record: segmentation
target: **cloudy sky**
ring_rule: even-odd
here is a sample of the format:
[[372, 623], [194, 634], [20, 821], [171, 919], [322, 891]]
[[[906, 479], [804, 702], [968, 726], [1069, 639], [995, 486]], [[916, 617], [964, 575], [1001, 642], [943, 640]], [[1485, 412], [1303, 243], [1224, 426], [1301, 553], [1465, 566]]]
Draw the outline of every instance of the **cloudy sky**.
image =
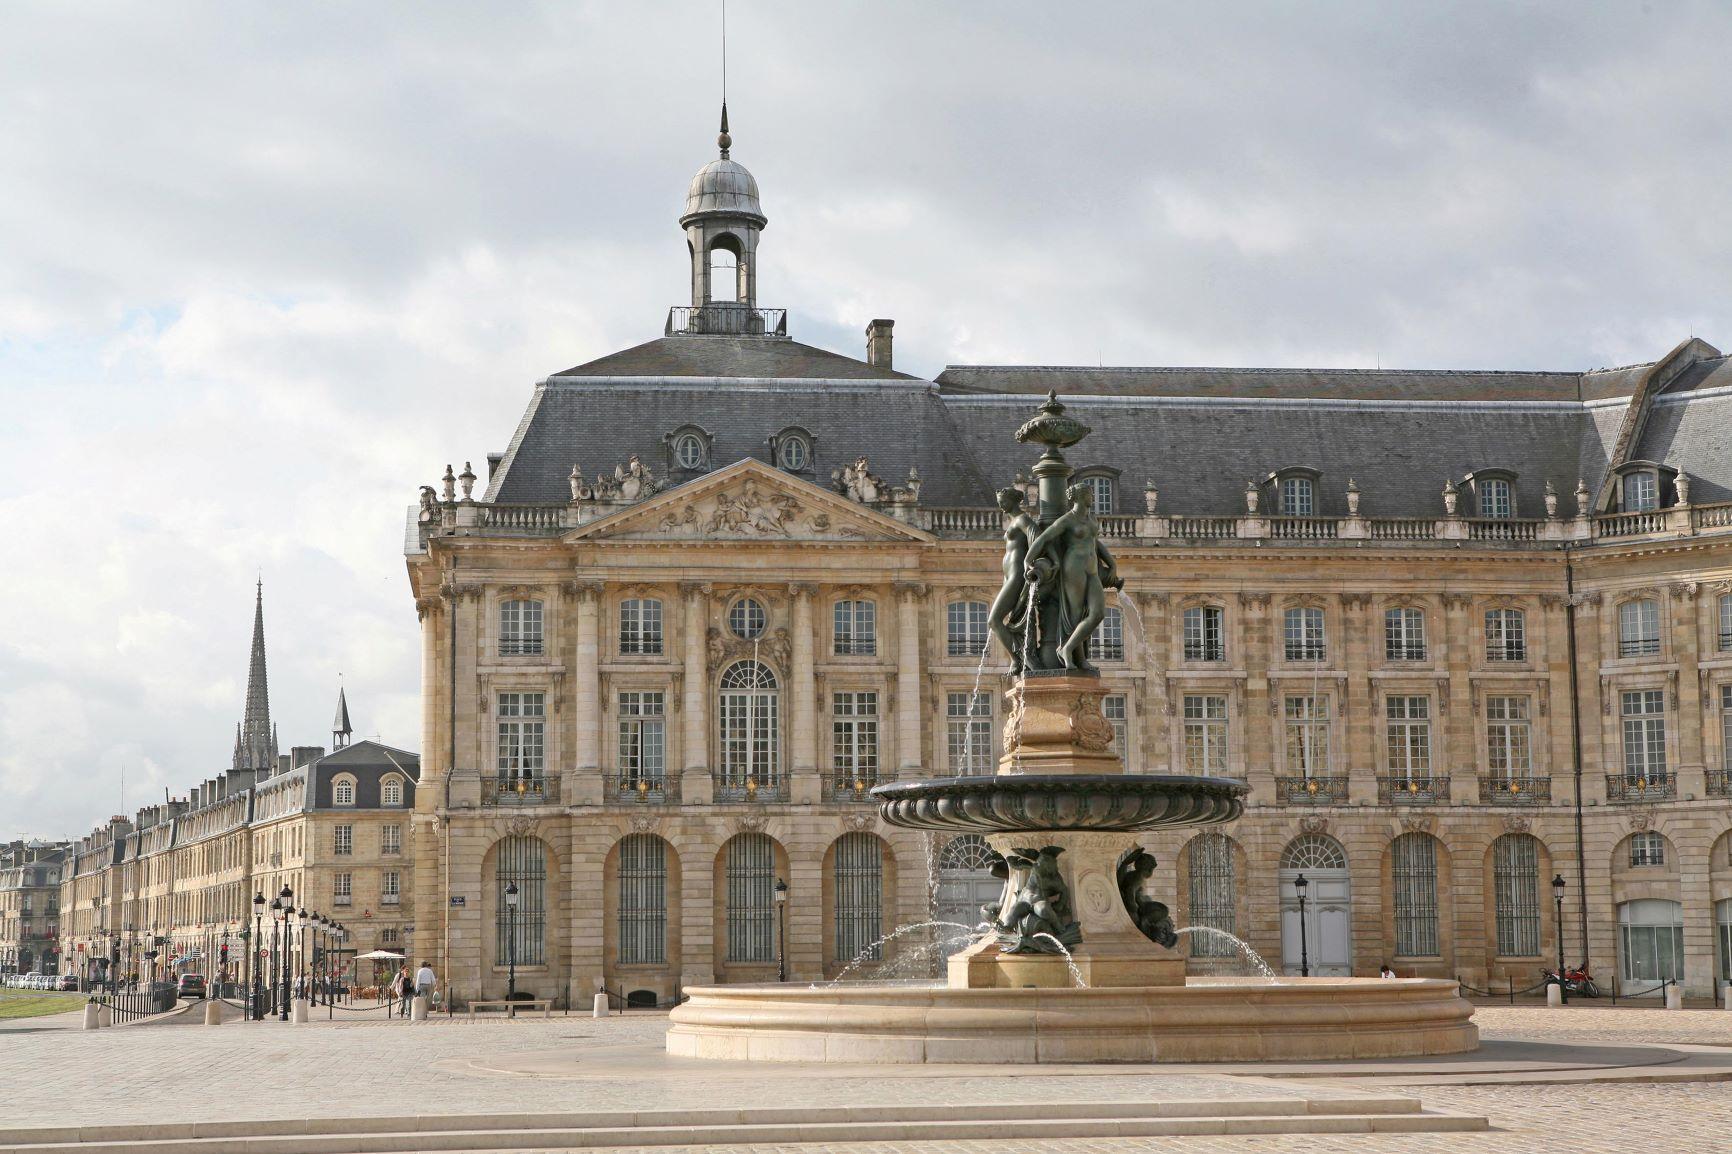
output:
[[[690, 173], [712, 156], [719, 88], [718, 3], [34, 4], [11, 0], [0, 16], [0, 588], [0, 835], [78, 836], [121, 806], [136, 807], [226, 768], [242, 703], [255, 576], [264, 575], [273, 708], [285, 743], [324, 743], [340, 674], [361, 733], [418, 747], [417, 627], [400, 554], [404, 508], [444, 467], [503, 448], [537, 377], [653, 335], [685, 292], [685, 247], [675, 222]], [[770, 223], [761, 252], [761, 302], [788, 308], [798, 337], [858, 356], [868, 318], [896, 317], [898, 366], [932, 374], [948, 362], [1582, 368], [1650, 360], [1689, 334], [1732, 343], [1731, 7], [1716, 4], [974, 3], [732, 0], [729, 96], [737, 157], [758, 175]]]

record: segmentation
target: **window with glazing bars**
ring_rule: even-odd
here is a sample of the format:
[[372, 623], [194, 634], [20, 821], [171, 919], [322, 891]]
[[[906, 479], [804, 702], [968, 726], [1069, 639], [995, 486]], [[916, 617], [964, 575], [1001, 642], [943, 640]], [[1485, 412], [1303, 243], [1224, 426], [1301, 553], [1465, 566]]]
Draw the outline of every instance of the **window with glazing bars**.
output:
[[1123, 695], [1105, 695], [1101, 702], [1103, 715], [1112, 729], [1114, 735], [1112, 749], [1122, 758], [1129, 757], [1127, 706], [1127, 698]]
[[1385, 637], [1386, 659], [1393, 661], [1418, 661], [1426, 659], [1425, 613], [1417, 608], [1399, 607], [1387, 610], [1385, 616]]
[[1650, 511], [1658, 509], [1658, 486], [1656, 473], [1648, 472], [1637, 472], [1624, 475], [1623, 480], [1623, 512]]
[[543, 651], [543, 605], [539, 600], [507, 600], [500, 604], [499, 654], [504, 655], [540, 655]]
[[391, 904], [401, 896], [401, 875], [399, 871], [393, 870], [387, 870], [382, 876], [381, 892], [387, 903]]
[[1183, 742], [1186, 773], [1206, 775], [1219, 775], [1226, 773], [1228, 761], [1228, 735], [1227, 700], [1225, 696], [1209, 695], [1185, 695], [1183, 699]]
[[779, 697], [775, 675], [760, 663], [741, 660], [723, 674], [719, 701], [722, 783], [727, 788], [742, 789], [749, 780], [762, 787], [779, 782]]
[[1392, 873], [1396, 938], [1395, 953], [1402, 957], [1439, 957], [1438, 926], [1436, 841], [1431, 836], [1421, 833], [1406, 833], [1396, 838], [1392, 844]]
[[991, 703], [988, 693], [947, 693], [946, 714], [948, 755], [952, 774], [959, 775], [976, 775], [992, 773]]
[[349, 856], [353, 854], [353, 836], [354, 828], [352, 824], [340, 824], [333, 827], [334, 842], [333, 847], [333, 855], [338, 856]]
[[1429, 698], [1422, 696], [1390, 696], [1385, 698], [1386, 713], [1388, 770], [1390, 775], [1412, 779], [1429, 777]]
[[347, 899], [352, 899], [353, 887], [353, 873], [344, 871], [333, 874], [333, 895], [340, 904], [346, 904]]
[[871, 833], [857, 832], [843, 835], [837, 842], [834, 860], [834, 925], [835, 959], [844, 963], [862, 958], [875, 961], [881, 959], [883, 867], [881, 841]]
[[1284, 617], [1285, 658], [1290, 661], [1323, 661], [1326, 656], [1324, 611], [1320, 608], [1306, 607], [1296, 607], [1285, 610]]
[[1329, 707], [1327, 698], [1316, 696], [1290, 696], [1285, 699], [1285, 719], [1287, 764], [1289, 771], [1308, 778], [1329, 773]]
[[1280, 511], [1283, 516], [1311, 516], [1314, 510], [1313, 493], [1313, 483], [1309, 478], [1290, 477], [1283, 480], [1281, 484], [1281, 507]]
[[384, 806], [399, 806], [403, 804], [403, 780], [395, 776], [388, 776], [383, 782], [381, 790], [381, 801]]
[[1626, 776], [1652, 781], [1665, 779], [1667, 771], [1664, 692], [1659, 690], [1643, 690], [1622, 693], [1623, 750]]
[[1624, 657], [1657, 655], [1660, 651], [1659, 603], [1651, 598], [1623, 602], [1619, 607], [1619, 656]]
[[729, 841], [725, 860], [727, 960], [731, 962], [769, 962], [774, 960], [774, 852], [772, 839], [761, 833], [742, 833]]
[[395, 824], [381, 826], [381, 853], [389, 855], [396, 855], [401, 853], [402, 841], [402, 826]]
[[1185, 608], [1183, 615], [1183, 643], [1184, 661], [1225, 661], [1223, 610], [1215, 605]]
[[1541, 920], [1539, 894], [1537, 841], [1529, 834], [1511, 833], [1500, 836], [1493, 843], [1494, 882], [1497, 955], [1504, 957], [1532, 957], [1541, 954]]
[[1080, 478], [1079, 483], [1086, 485], [1091, 492], [1094, 511], [1101, 514], [1112, 514], [1115, 510], [1115, 490], [1114, 479], [1109, 475], [1096, 474]]
[[545, 736], [545, 694], [538, 692], [502, 692], [497, 695], [496, 740], [497, 777], [502, 781], [540, 778], [544, 768]]
[[666, 961], [667, 887], [667, 843], [654, 834], [632, 834], [621, 840], [619, 856], [619, 961], [623, 964], [661, 964]]
[[[1720, 687], [1720, 698], [1722, 749], [1722, 765], [1728, 772], [1732, 772], [1732, 684], [1725, 684]], [[1732, 855], [1732, 849], [1729, 849], [1729, 855]], [[1732, 856], [1729, 856], [1729, 862], [1732, 862]]]
[[838, 692], [832, 696], [833, 770], [837, 776], [870, 784], [875, 782], [879, 759], [879, 718], [876, 692]]
[[[1226, 934], [1236, 934], [1236, 883], [1232, 840], [1215, 830], [1199, 834], [1190, 844], [1189, 863], [1189, 920], [1191, 925], [1216, 929]], [[1191, 939], [1191, 955], [1195, 957], [1230, 957], [1236, 955], [1237, 947], [1233, 942], [1216, 934], [1192, 934]]]
[[659, 599], [628, 599], [621, 602], [619, 616], [619, 652], [623, 655], [660, 655], [663, 651], [663, 606]]
[[1123, 661], [1125, 656], [1124, 639], [1124, 628], [1122, 611], [1116, 607], [1107, 607], [1097, 631], [1087, 640], [1086, 655], [1090, 661]]
[[1665, 851], [1666, 843], [1663, 835], [1655, 831], [1639, 831], [1632, 834], [1629, 841], [1629, 863], [1631, 867], [1663, 866], [1665, 862]]
[[979, 657], [985, 652], [988, 636], [987, 603], [975, 601], [960, 601], [947, 604], [947, 655], [954, 657]]
[[1480, 517], [1485, 518], [1510, 518], [1513, 514], [1510, 482], [1502, 479], [1484, 479], [1478, 485], [1480, 500]]
[[876, 654], [875, 603], [868, 600], [842, 600], [834, 604], [833, 653], [838, 656], [868, 656]]
[[1496, 695], [1485, 698], [1488, 768], [1494, 777], [1504, 780], [1528, 776], [1531, 771], [1529, 704], [1527, 697]]
[[[511, 834], [500, 841], [496, 854], [496, 954], [492, 964], [503, 968], [514, 958], [517, 966], [545, 965], [546, 867], [545, 846], [538, 838]], [[519, 889], [514, 920], [506, 902], [506, 888], [514, 882]]]
[[1508, 661], [1517, 662], [1526, 660], [1525, 635], [1525, 613], [1518, 609], [1491, 609], [1484, 614], [1487, 661]]
[[660, 784], [665, 775], [665, 709], [664, 696], [662, 692], [630, 691], [618, 693], [619, 758], [617, 771], [625, 782], [631, 784], [641, 781]]

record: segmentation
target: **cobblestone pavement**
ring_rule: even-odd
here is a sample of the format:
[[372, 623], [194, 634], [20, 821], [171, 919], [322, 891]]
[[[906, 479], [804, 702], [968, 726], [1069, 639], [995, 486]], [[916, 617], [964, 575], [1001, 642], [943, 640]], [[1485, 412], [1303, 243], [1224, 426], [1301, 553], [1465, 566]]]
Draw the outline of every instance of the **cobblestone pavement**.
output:
[[[67, 1016], [0, 1027], [0, 1117], [14, 1126], [104, 1121], [492, 1112], [515, 1103], [536, 1111], [724, 1105], [764, 1101], [763, 1068], [672, 1060], [659, 1052], [665, 1016], [595, 1019], [576, 1017], [514, 1022], [441, 1020], [424, 1025], [372, 1020], [304, 1026], [229, 1024], [217, 1029], [130, 1027], [89, 1033], [65, 1028], [76, 1021]], [[1487, 1115], [1495, 1129], [1488, 1134], [1259, 1136], [1019, 1141], [1015, 1150], [1029, 1154], [1331, 1154], [1511, 1154], [1557, 1150], [1588, 1154], [1637, 1150], [1696, 1153], [1732, 1151], [1732, 1082], [1438, 1085], [1417, 1074], [1398, 1091], [1418, 1095], [1430, 1109]], [[1676, 1011], [1602, 1006], [1544, 1008], [1481, 1006], [1476, 1017], [1487, 1040], [1529, 1040], [1586, 1045], [1683, 1045], [1732, 1049], [1732, 1012]], [[869, 1074], [810, 1066], [775, 1066], [774, 1091], [781, 1104], [968, 1102], [1028, 1100], [1028, 1073], [950, 1072], [942, 1067], [887, 1067]], [[1073, 1073], [1049, 1068], [1040, 1095], [1085, 1100], [1141, 1100], [1389, 1093], [1391, 1088], [1337, 1079], [1262, 1078], [1236, 1073]], [[1006, 1154], [1003, 1141], [755, 1146], [767, 1154]], [[552, 1051], [574, 1056], [577, 1075], [545, 1078], [488, 1072], [488, 1062]], [[691, 1148], [741, 1154], [742, 1146]]]

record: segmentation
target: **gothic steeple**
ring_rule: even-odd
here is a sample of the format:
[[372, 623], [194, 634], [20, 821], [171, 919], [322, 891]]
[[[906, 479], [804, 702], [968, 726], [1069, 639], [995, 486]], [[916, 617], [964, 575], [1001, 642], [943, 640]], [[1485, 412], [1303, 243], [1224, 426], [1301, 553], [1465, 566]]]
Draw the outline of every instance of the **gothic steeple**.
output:
[[352, 731], [344, 687], [340, 686], [335, 716], [333, 722], [333, 749], [343, 749], [349, 744]]
[[275, 729], [270, 720], [262, 608], [262, 578], [257, 585], [251, 651], [244, 714], [238, 735], [233, 768], [237, 770], [259, 770], [269, 774], [275, 770], [277, 751]]

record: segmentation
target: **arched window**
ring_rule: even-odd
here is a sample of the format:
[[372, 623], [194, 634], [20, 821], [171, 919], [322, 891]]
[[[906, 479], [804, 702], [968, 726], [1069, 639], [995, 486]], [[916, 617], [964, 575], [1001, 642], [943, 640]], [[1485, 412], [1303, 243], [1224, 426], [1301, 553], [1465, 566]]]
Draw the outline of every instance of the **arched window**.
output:
[[1439, 957], [1436, 841], [1430, 835], [1414, 832], [1400, 835], [1391, 844], [1391, 865], [1393, 889], [1395, 930], [1395, 955], [1402, 957]]
[[729, 841], [725, 851], [727, 960], [731, 962], [768, 962], [774, 960], [774, 903], [775, 867], [774, 842], [763, 833], [741, 833]]
[[868, 600], [841, 600], [835, 603], [833, 619], [833, 653], [839, 656], [870, 656], [876, 654], [876, 625], [875, 602]]
[[1479, 515], [1483, 518], [1510, 518], [1513, 514], [1512, 492], [1510, 482], [1502, 478], [1482, 478], [1477, 483], [1479, 495]]
[[881, 960], [883, 866], [881, 841], [874, 835], [863, 832], [845, 834], [836, 843], [834, 861], [834, 931], [836, 960], [847, 962], [865, 955], [868, 960]]
[[1314, 512], [1314, 482], [1308, 477], [1289, 476], [1282, 479], [1280, 491], [1280, 513], [1284, 516], [1311, 516]]
[[1660, 899], [1639, 899], [1618, 904], [1618, 912], [1621, 978], [1624, 986], [1631, 993], [1644, 991], [1629, 988], [1668, 981], [1681, 982], [1684, 976], [1682, 903]]
[[1092, 661], [1123, 661], [1125, 656], [1123, 614], [1118, 607], [1108, 607], [1095, 633], [1089, 637], [1086, 648], [1088, 659]]
[[[538, 838], [512, 835], [498, 843], [496, 863], [496, 966], [506, 966], [513, 958], [518, 966], [546, 965], [545, 942], [546, 847]], [[511, 883], [517, 886], [517, 904], [514, 918], [508, 907], [506, 891]]]
[[987, 645], [988, 631], [987, 618], [988, 606], [985, 602], [973, 601], [954, 601], [947, 604], [947, 655], [954, 657], [979, 657], [984, 653]]
[[[1189, 849], [1189, 921], [1194, 926], [1210, 927], [1228, 934], [1236, 934], [1236, 883], [1232, 840], [1218, 831], [1208, 831], [1192, 839]], [[1231, 941], [1216, 934], [1192, 934], [1190, 954], [1194, 957], [1229, 957], [1237, 954], [1237, 946]]]
[[381, 803], [385, 806], [401, 806], [403, 802], [403, 779], [395, 775], [388, 775], [382, 780], [381, 791]]
[[775, 674], [763, 663], [748, 660], [736, 662], [721, 674], [719, 701], [721, 776], [718, 787], [729, 798], [753, 797], [762, 789], [779, 787], [779, 692]]
[[942, 848], [939, 854], [939, 870], [984, 870], [990, 867], [994, 854], [984, 837], [974, 834], [965, 834], [951, 838]]
[[710, 285], [709, 301], [713, 303], [735, 303], [743, 299], [740, 289], [741, 273], [741, 263], [732, 246], [735, 242], [729, 237], [723, 236], [714, 244], [709, 253]]
[[641, 599], [634, 598], [621, 601], [619, 617], [619, 652], [623, 655], [660, 655], [663, 651], [663, 606], [660, 600], [647, 598]]
[[333, 780], [333, 804], [342, 807], [350, 807], [356, 805], [356, 782], [352, 777], [344, 776]]
[[1503, 957], [1532, 957], [1540, 955], [1541, 916], [1539, 911], [1538, 841], [1529, 834], [1511, 833], [1498, 837], [1492, 845], [1497, 955]]
[[1321, 608], [1300, 606], [1287, 609], [1284, 614], [1284, 650], [1286, 661], [1322, 661], [1326, 659], [1325, 616]]
[[543, 651], [543, 604], [537, 600], [508, 600], [501, 603], [500, 612], [499, 653], [503, 655], [540, 655]]
[[632, 834], [621, 841], [619, 855], [619, 960], [621, 964], [661, 964], [666, 961], [667, 885], [667, 842], [652, 834]]
[[1348, 868], [1347, 856], [1340, 842], [1326, 834], [1306, 833], [1296, 838], [1284, 848], [1279, 867], [1284, 870], [1344, 870]]
[[1664, 866], [1666, 857], [1666, 840], [1662, 834], [1650, 830], [1634, 832], [1629, 839], [1629, 865], [1633, 868], [1657, 866]]
[[1660, 651], [1660, 614], [1658, 601], [1653, 599], [1637, 599], [1623, 602], [1619, 607], [1619, 657], [1628, 657], [1657, 655]]
[[730, 631], [736, 636], [744, 640], [753, 640], [761, 636], [767, 626], [767, 613], [764, 606], [755, 599], [747, 597], [734, 602], [728, 613], [728, 623]]

